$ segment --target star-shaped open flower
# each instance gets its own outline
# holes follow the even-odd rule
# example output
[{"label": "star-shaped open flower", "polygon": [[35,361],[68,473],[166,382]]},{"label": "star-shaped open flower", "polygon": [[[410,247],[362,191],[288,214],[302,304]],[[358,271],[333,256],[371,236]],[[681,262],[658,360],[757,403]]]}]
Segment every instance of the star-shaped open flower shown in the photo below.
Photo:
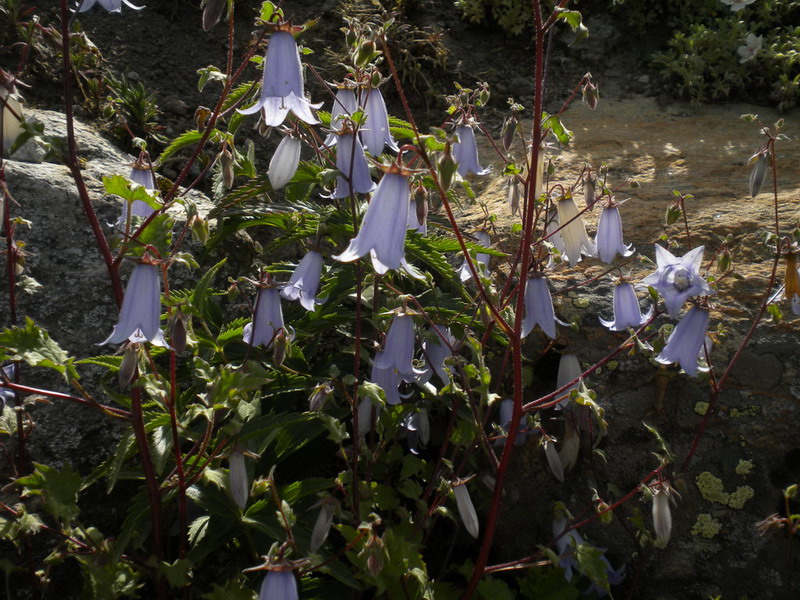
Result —
[{"label": "star-shaped open flower", "polygon": [[312,104],[305,96],[301,62],[296,42],[292,34],[293,28],[285,23],[271,36],[265,57],[263,78],[260,99],[256,104],[239,112],[248,115],[263,110],[263,118],[265,126],[276,126],[281,125],[290,111],[299,119],[309,124],[317,124],[318,122],[311,109],[319,108],[321,104]]},{"label": "star-shaped open flower", "polygon": [[76,12],[80,13],[88,11],[97,3],[109,12],[121,12],[122,5],[123,3],[130,8],[137,10],[142,10],[144,6],[137,6],[125,0],[84,0],[80,2],[76,8]]},{"label": "star-shaped open flower", "polygon": [[703,259],[704,246],[700,246],[690,251],[680,258],[676,257],[662,246],[656,245],[656,251],[657,271],[643,279],[642,283],[651,286],[657,290],[664,299],[667,310],[672,318],[676,318],[685,301],[690,297],[706,295],[716,293],[700,275],[699,270]]}]

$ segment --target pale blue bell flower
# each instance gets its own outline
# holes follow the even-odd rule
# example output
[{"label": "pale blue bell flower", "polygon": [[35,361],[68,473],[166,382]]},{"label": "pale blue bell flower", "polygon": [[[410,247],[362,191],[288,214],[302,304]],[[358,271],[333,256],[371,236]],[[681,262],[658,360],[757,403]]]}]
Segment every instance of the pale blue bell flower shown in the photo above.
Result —
[{"label": "pale blue bell flower", "polygon": [[394,152],[399,152],[399,148],[392,136],[389,128],[388,115],[384,100],[379,88],[368,87],[361,89],[359,96],[360,106],[364,110],[366,117],[365,121],[359,132],[363,146],[372,156],[379,156],[387,146]]},{"label": "pale blue bell flower", "polygon": [[344,87],[338,89],[335,97],[331,111],[330,126],[331,131],[327,136],[323,145],[330,147],[337,144],[338,138],[335,132],[340,129],[344,119],[351,117],[358,109],[358,102],[355,93],[351,88]]},{"label": "pale blue bell flower", "polygon": [[680,258],[676,257],[662,246],[656,245],[657,271],[643,279],[641,283],[654,287],[664,299],[668,314],[675,319],[688,297],[707,295],[715,293],[704,279],[700,276],[699,271],[703,258],[704,246],[700,246],[690,251]]},{"label": "pale blue bell flower", "polygon": [[611,263],[617,254],[624,258],[630,256],[634,251],[632,245],[625,245],[623,239],[622,222],[617,205],[603,207],[599,218],[597,234],[595,240],[598,255],[601,261],[605,263]]},{"label": "pale blue bell flower", "polygon": [[[428,363],[427,368],[436,374],[443,384],[446,385],[450,383],[450,377],[444,363],[446,359],[452,356],[452,352],[451,347],[455,346],[456,340],[447,326],[434,326],[436,329],[429,332],[430,339],[426,339],[422,344],[423,353],[426,357]],[[447,344],[442,338],[447,339]]]},{"label": "pale blue bell flower", "polygon": [[292,34],[287,31],[276,31],[270,38],[266,53],[260,100],[252,106],[239,112],[246,115],[254,114],[261,110],[263,111],[263,121],[266,126],[278,126],[283,123],[289,111],[306,124],[317,124],[318,121],[311,110],[321,107],[321,104],[311,104],[305,96],[301,62],[296,42]]},{"label": "pale blue bell flower", "polygon": [[[476,253],[474,264],[478,272],[483,276],[487,276],[489,272],[490,255],[485,253]],[[466,259],[465,259],[458,272],[460,280],[464,283],[472,279],[472,273]],[[478,244],[484,247],[489,247],[492,242],[488,233],[484,231],[477,231],[474,236]]]},{"label": "pale blue bell flower", "polygon": [[524,304],[525,308],[525,313],[522,325],[521,336],[526,337],[534,328],[538,324],[544,333],[553,340],[556,336],[556,322],[566,326],[566,323],[556,319],[551,295],[546,277],[539,275],[528,278],[526,283]]},{"label": "pale blue bell flower", "polygon": [[[582,535],[575,530],[571,530],[555,541],[559,560],[558,566],[564,570],[565,580],[571,581],[573,574],[573,569],[586,576],[574,557],[578,546],[587,544]],[[599,557],[605,566],[609,585],[619,585],[625,577],[625,565],[615,570],[606,557],[603,552]],[[560,536],[568,526],[567,518],[560,518],[553,521],[552,528],[553,536]],[[607,591],[593,583],[583,594],[595,593],[599,597],[608,596]]]},{"label": "pale blue bell flower", "polygon": [[287,134],[282,139],[275,151],[270,161],[268,171],[268,176],[271,187],[275,190],[281,189],[290,181],[296,172],[299,165],[302,143],[299,139],[293,137]]},{"label": "pale blue bell flower", "polygon": [[[513,399],[505,399],[501,401],[499,411],[499,424],[508,432],[511,421],[513,410]],[[524,444],[528,436],[528,432],[524,428],[524,418],[520,423],[515,441],[515,445],[518,446]],[[495,445],[505,445],[506,441],[506,437],[495,441]]]},{"label": "pale blue bell flower", "polygon": [[109,12],[121,12],[122,5],[123,3],[130,8],[137,10],[142,10],[144,6],[137,6],[131,3],[127,0],[84,0],[78,3],[75,11],[79,13],[85,12],[89,10],[97,3]]},{"label": "pale blue bell flower", "polygon": [[612,331],[623,331],[629,328],[638,328],[652,316],[654,308],[652,305],[645,315],[642,315],[638,299],[633,285],[629,282],[621,281],[615,285],[613,301],[614,319],[610,321],[600,318],[601,324]]},{"label": "pale blue bell flower", "polygon": [[706,341],[706,334],[709,321],[709,314],[708,310],[694,306],[688,311],[675,328],[668,340],[666,345],[656,359],[660,363],[664,364],[679,363],[682,369],[690,376],[695,376],[698,371],[709,371],[708,367],[702,366],[697,363]]},{"label": "pale blue bell flower", "polygon": [[294,575],[291,571],[277,570],[270,570],[265,577],[261,586],[258,600],[299,600],[299,596],[296,579]]},{"label": "pale blue bell flower", "polygon": [[351,131],[335,135],[338,139],[336,154],[336,167],[341,174],[337,176],[335,189],[330,197],[335,198],[345,198],[358,193],[364,194],[372,192],[375,188],[375,184],[371,178],[368,164],[362,144]]},{"label": "pale blue bell flower", "polygon": [[456,127],[456,133],[460,141],[454,143],[452,147],[453,158],[457,163],[457,172],[461,177],[465,177],[470,173],[481,176],[488,174],[491,170],[488,168],[484,168],[479,164],[477,144],[474,132],[472,126],[466,124]]},{"label": "pale blue bell flower", "polygon": [[402,267],[407,270],[414,269],[406,262],[404,250],[410,201],[410,190],[408,176],[398,171],[390,171],[383,176],[369,203],[358,234],[350,243],[345,251],[332,258],[342,262],[352,262],[370,253],[375,272],[382,275],[390,270]]},{"label": "pale blue bell flower", "polygon": [[[134,165],[128,178],[134,183],[138,184],[148,190],[152,190],[156,189],[156,182],[152,171],[148,168],[140,168]],[[134,200],[130,205],[131,215],[145,219],[156,211],[146,202],[139,200]],[[122,205],[122,213],[116,225],[123,230],[127,221],[129,202],[125,200]]]},{"label": "pale blue bell flower", "polygon": [[244,342],[253,346],[262,346],[270,348],[278,331],[285,328],[280,299],[280,293],[277,287],[266,287],[260,289],[257,296],[254,316],[253,320],[244,327],[243,334]]},{"label": "pale blue bell flower", "polygon": [[99,345],[112,344],[117,344],[127,341],[134,343],[150,342],[156,345],[166,347],[167,345],[160,327],[161,301],[159,272],[156,266],[148,264],[139,264],[134,267],[125,292],[118,322],[114,327],[111,335]]},{"label": "pale blue bell flower", "polygon": [[289,283],[283,287],[279,294],[290,301],[299,300],[301,305],[308,311],[315,311],[316,305],[324,303],[325,299],[317,299],[317,293],[319,288],[323,265],[322,255],[318,251],[310,250],[301,260],[291,277]]},{"label": "pale blue bell flower", "polygon": [[374,366],[380,369],[394,368],[405,381],[410,383],[418,380],[424,375],[425,370],[414,369],[413,363],[415,340],[413,319],[409,314],[401,313],[395,316],[387,334],[383,350],[376,355],[374,362]]}]

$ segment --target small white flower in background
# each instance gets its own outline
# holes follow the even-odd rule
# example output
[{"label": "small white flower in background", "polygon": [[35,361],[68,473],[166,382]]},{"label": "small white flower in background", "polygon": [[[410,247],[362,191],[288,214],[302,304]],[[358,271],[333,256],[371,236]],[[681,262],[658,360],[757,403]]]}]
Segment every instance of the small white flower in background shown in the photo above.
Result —
[{"label": "small white flower in background", "polygon": [[542,441],[548,465],[553,475],[562,483],[564,482],[564,469],[558,452],[555,446],[556,439],[546,435]]},{"label": "small white flower in background", "polygon": [[76,12],[80,13],[88,11],[97,3],[109,12],[121,12],[122,5],[123,3],[130,8],[137,10],[142,10],[144,6],[137,6],[125,0],[85,0],[79,2],[76,8]]},{"label": "small white flower in background", "polygon": [[278,333],[284,329],[284,323],[280,299],[280,291],[275,287],[264,287],[259,290],[256,301],[254,319],[244,327],[243,336],[245,343],[255,346],[264,346],[268,348],[272,345]]},{"label": "small white flower in background", "polygon": [[721,0],[722,3],[729,6],[732,12],[737,12],[741,10],[747,6],[755,2],[757,0]]},{"label": "small white flower in background", "polygon": [[479,534],[479,523],[477,514],[466,486],[466,480],[453,484],[453,491],[456,501],[458,511],[462,521],[466,529],[471,536],[477,539]]},{"label": "small white flower in background", "polygon": [[269,570],[261,586],[258,600],[299,600],[299,596],[295,577],[292,571],[282,570]]},{"label": "small white flower in background", "polygon": [[521,332],[522,338],[527,337],[537,324],[548,337],[555,340],[556,334],[556,322],[566,326],[568,324],[556,319],[551,295],[546,276],[536,275],[528,279],[526,283],[524,304],[525,312]]},{"label": "small white flower in background", "polygon": [[625,280],[621,279],[616,282],[613,300],[614,319],[610,321],[599,318],[602,325],[612,331],[624,331],[630,327],[635,328],[639,327],[652,316],[654,308],[652,305],[645,315],[642,315],[637,296],[633,285]]},{"label": "small white flower in background", "polygon": [[338,140],[337,136],[334,132],[340,129],[343,121],[353,115],[358,109],[358,104],[355,93],[351,87],[340,87],[337,91],[331,111],[330,126],[331,131],[324,141],[324,145],[329,147],[335,145]]},{"label": "small white flower in background", "polygon": [[623,238],[622,223],[617,204],[612,202],[602,209],[599,219],[597,233],[595,240],[598,255],[601,260],[606,263],[611,263],[618,253],[623,258],[630,256],[634,251],[632,245],[624,245]]},{"label": "small white flower in background", "polygon": [[275,151],[270,161],[268,171],[268,175],[270,183],[273,189],[277,190],[285,186],[292,178],[297,170],[299,163],[302,144],[300,140],[286,133],[281,141]]},{"label": "small white flower in background", "polygon": [[750,32],[745,39],[745,44],[737,48],[737,52],[740,57],[740,63],[745,63],[753,60],[761,49],[763,44],[763,36],[757,36]]},{"label": "small white flower in background", "polygon": [[[559,389],[570,382],[578,378],[583,372],[579,362],[575,354],[568,353],[561,355],[557,375],[556,389]],[[561,401],[557,405],[559,409],[563,409],[569,402],[569,396],[572,390],[578,390],[580,386],[580,380],[561,393],[568,395],[565,399]]]},{"label": "small white flower in background", "polygon": [[444,385],[450,384],[450,378],[448,373],[444,364],[445,360],[453,355],[451,349],[456,345],[456,340],[447,326],[434,326],[436,330],[430,329],[428,334],[429,338],[424,340],[422,344],[423,352],[427,360],[427,368],[435,373]]},{"label": "small white flower in background", "polygon": [[360,104],[366,115],[365,121],[359,132],[363,146],[371,154],[376,157],[382,153],[387,145],[392,152],[399,152],[399,148],[392,136],[389,128],[388,115],[383,97],[378,87],[368,87],[362,89],[359,96]]},{"label": "small white flower in background", "polygon": [[372,422],[373,408],[376,421],[380,414],[382,407],[380,404],[374,404],[370,398],[363,398],[360,402],[358,408],[358,431],[356,432],[359,437],[363,437],[372,430],[373,420]]},{"label": "small white flower in background", "polygon": [[317,297],[323,265],[323,260],[320,253],[310,249],[297,266],[289,282],[280,292],[283,297],[289,300],[299,300],[301,305],[308,311],[315,311],[316,305],[324,303],[325,299],[321,299]]},{"label": "small white flower in background", "polygon": [[420,449],[424,449],[428,444],[430,437],[430,426],[427,409],[423,407],[416,411],[410,413],[404,417],[401,424],[403,428],[407,430],[407,440],[410,451],[414,454],[418,454]]},{"label": "small white flower in background", "polygon": [[311,109],[319,108],[321,104],[313,104],[305,97],[302,70],[297,44],[291,32],[294,28],[284,24],[281,29],[272,34],[268,45],[264,62],[264,69],[260,99],[256,104],[238,112],[248,115],[263,111],[263,120],[265,126],[281,126],[290,110],[299,119],[308,124],[317,124],[318,122]]},{"label": "small white flower in background", "polygon": [[[478,272],[483,276],[487,276],[490,259],[490,254],[477,252],[473,262]],[[476,243],[484,247],[489,247],[492,242],[488,233],[484,231],[477,231],[474,235]],[[472,272],[469,267],[466,258],[458,271],[461,282],[466,282],[472,279]]]},{"label": "small white flower in background", "polygon": [[328,495],[322,502],[321,508],[312,531],[309,546],[312,552],[316,552],[323,544],[327,538],[332,524],[336,506],[338,503],[332,495]]},{"label": "small white flower in background", "polygon": [[658,542],[662,547],[667,545],[671,535],[672,521],[670,507],[670,489],[669,484],[665,483],[653,489],[653,496],[652,515],[654,527]]},{"label": "small white flower in background", "polygon": [[20,97],[17,93],[14,76],[0,69],[0,126],[3,136],[3,143],[0,151],[2,155],[7,156],[15,141],[22,132],[21,126],[24,121]]},{"label": "small white flower in background", "polygon": [[560,233],[565,247],[564,253],[571,266],[580,261],[583,255],[593,257],[597,255],[595,244],[588,235],[581,215],[576,204],[571,196],[565,196],[557,200],[558,220],[562,227]]},{"label": "small white flower in background", "polygon": [[706,342],[706,335],[709,319],[709,310],[694,306],[684,316],[672,332],[666,345],[656,359],[660,363],[665,364],[678,363],[688,375],[693,376],[699,371],[705,372],[709,370],[707,366],[698,365],[698,360]]},{"label": "small white flower in background", "polygon": [[479,163],[477,145],[473,128],[468,124],[458,125],[455,131],[460,141],[454,143],[452,147],[453,158],[457,163],[457,172],[461,177],[465,177],[470,173],[481,176],[488,174],[490,169],[482,167]]},{"label": "small white flower in background", "polygon": [[672,318],[676,318],[681,308],[687,299],[694,296],[708,295],[715,293],[704,279],[700,276],[699,271],[703,258],[704,246],[697,247],[678,258],[660,245],[656,245],[656,254],[657,268],[656,272],[644,278],[641,283],[651,286],[656,289],[663,298],[668,312]]},{"label": "small white flower in background", "polygon": [[231,452],[228,458],[229,462],[229,491],[234,501],[240,510],[245,510],[250,492],[250,484],[248,478],[244,455],[241,450],[237,448]]},{"label": "small white flower in background", "polygon": [[133,343],[139,343],[150,342],[159,346],[167,346],[163,333],[160,329],[161,299],[160,288],[160,279],[158,269],[155,265],[142,263],[135,266],[127,285],[117,325],[115,325],[111,335],[100,344],[116,344],[126,341]]}]

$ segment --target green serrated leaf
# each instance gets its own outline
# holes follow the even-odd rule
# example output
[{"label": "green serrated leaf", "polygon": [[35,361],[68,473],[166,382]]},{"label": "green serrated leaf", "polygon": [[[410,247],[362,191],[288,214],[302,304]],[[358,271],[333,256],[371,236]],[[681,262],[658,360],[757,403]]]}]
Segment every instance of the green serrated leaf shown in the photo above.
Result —
[{"label": "green serrated leaf", "polygon": [[34,463],[35,470],[32,474],[18,479],[16,483],[24,488],[24,494],[42,496],[44,506],[48,513],[57,519],[68,524],[77,517],[79,510],[77,503],[78,493],[81,487],[81,475],[74,471],[69,463],[65,463],[61,471],[43,464]]},{"label": "green serrated leaf", "polygon": [[74,360],[52,339],[46,331],[38,327],[30,318],[26,317],[25,326],[6,329],[0,332],[0,362],[7,361],[22,361],[32,366],[52,369],[62,374],[67,381],[78,380],[79,376],[74,366]]}]

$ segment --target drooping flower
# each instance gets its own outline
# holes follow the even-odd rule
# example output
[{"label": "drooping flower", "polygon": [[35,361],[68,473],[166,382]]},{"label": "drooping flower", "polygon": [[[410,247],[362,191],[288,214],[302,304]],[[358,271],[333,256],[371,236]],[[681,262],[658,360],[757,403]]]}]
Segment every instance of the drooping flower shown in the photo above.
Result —
[{"label": "drooping flower", "polygon": [[700,353],[704,346],[709,319],[709,314],[708,310],[695,306],[690,309],[677,325],[670,336],[666,345],[656,359],[660,363],[665,364],[678,363],[688,375],[695,376],[698,371],[708,371],[709,369],[698,364]]},{"label": "drooping flower", "polygon": [[[489,271],[490,254],[478,252],[475,256],[473,263],[481,276],[487,276]],[[462,282],[466,282],[472,279],[472,273],[465,257],[464,262],[459,269],[459,277]],[[477,243],[484,247],[489,247],[491,243],[490,235],[485,231],[477,231],[474,235]]]},{"label": "drooping flower", "polygon": [[616,282],[613,300],[614,319],[610,321],[599,318],[602,325],[608,328],[612,331],[623,331],[630,327],[634,328],[638,328],[651,317],[654,309],[652,305],[645,315],[642,315],[637,296],[633,285],[625,280],[621,279]]},{"label": "drooping flower", "polygon": [[553,340],[556,336],[556,322],[566,324],[556,318],[551,295],[546,277],[541,275],[529,277],[526,284],[524,304],[525,312],[521,333],[524,339],[534,328],[538,324],[544,333]]},{"label": "drooping flower", "polygon": [[[513,410],[513,399],[503,399],[500,404],[499,411],[499,424],[508,432],[511,421]],[[529,433],[525,429],[524,424],[521,420],[515,441],[515,445],[518,446],[524,444]],[[505,445],[506,438],[496,440],[495,445]]]},{"label": "drooping flower", "polygon": [[370,382],[376,384],[381,387],[385,394],[387,404],[392,405],[399,405],[402,401],[402,396],[399,390],[401,383],[401,377],[397,370],[393,367],[378,366],[377,361],[383,359],[383,355],[385,351],[378,351],[373,362],[370,377]]},{"label": "drooping flower", "polygon": [[558,220],[562,227],[560,232],[565,248],[564,253],[571,267],[582,259],[582,254],[591,257],[596,256],[596,250],[594,242],[589,238],[581,215],[576,204],[571,196],[563,196],[557,202]]},{"label": "drooping flower", "polygon": [[229,493],[240,510],[245,510],[250,492],[250,484],[248,478],[244,455],[241,450],[237,448],[231,452],[228,458],[229,462]]},{"label": "drooping flower", "polygon": [[700,276],[699,271],[703,256],[704,246],[700,246],[690,251],[680,258],[676,257],[663,247],[656,244],[657,271],[643,279],[643,283],[656,289],[664,299],[666,307],[671,317],[676,318],[681,308],[687,299],[694,296],[713,294],[714,292],[705,280]]},{"label": "drooping flower", "polygon": [[127,0],[81,0],[75,10],[79,13],[85,12],[91,9],[97,3],[109,12],[121,12],[122,5],[123,3],[130,8],[137,10],[142,10],[144,6],[137,6],[131,3]]},{"label": "drooping flower", "polygon": [[288,134],[283,137],[277,148],[269,164],[268,173],[269,180],[273,189],[277,190],[285,186],[292,178],[297,170],[299,164],[302,142],[298,139]]},{"label": "drooping flower", "polygon": [[338,503],[336,499],[333,495],[328,495],[323,501],[311,535],[309,546],[312,552],[316,552],[322,545],[327,538],[330,531],[333,520],[335,509]]},{"label": "drooping flower", "polygon": [[471,536],[477,539],[479,534],[479,522],[475,509],[465,482],[461,482],[453,485],[453,490],[459,515],[466,529]]},{"label": "drooping flower", "polygon": [[545,436],[542,442],[544,449],[547,462],[552,473],[562,484],[564,481],[564,466],[563,466],[558,452],[555,446],[555,439],[549,436]]},{"label": "drooping flower", "polygon": [[353,115],[358,109],[358,104],[355,93],[351,87],[340,87],[337,91],[331,111],[330,127],[331,131],[324,141],[324,145],[329,147],[335,145],[338,140],[338,136],[334,133],[342,127],[343,120]]},{"label": "drooping flower", "polygon": [[264,287],[259,290],[256,301],[254,319],[244,327],[243,336],[245,343],[255,346],[262,346],[269,348],[273,343],[278,333],[285,328],[280,300],[280,291],[275,287]]},{"label": "drooping flower", "polygon": [[559,452],[559,458],[565,472],[569,471],[576,464],[580,448],[580,435],[576,429],[568,422],[566,422],[564,435],[561,441],[561,449]]},{"label": "drooping flower", "polygon": [[352,262],[370,252],[375,271],[379,274],[385,274],[388,270],[402,267],[408,271],[415,271],[405,260],[404,249],[410,201],[410,191],[408,177],[399,167],[392,165],[384,175],[377,187],[367,208],[360,230],[344,252],[332,258],[342,262]]},{"label": "drooping flower", "polygon": [[750,4],[752,4],[756,0],[721,0],[722,3],[729,6],[732,12],[737,12],[741,10]]},{"label": "drooping flower", "polygon": [[373,411],[376,420],[380,414],[382,408],[382,404],[376,404],[369,398],[363,398],[360,402],[357,410],[358,416],[358,427],[357,434],[359,437],[363,437],[372,430],[373,422]]},{"label": "drooping flower", "polygon": [[468,124],[464,124],[456,127],[456,133],[460,141],[454,143],[452,149],[453,156],[458,165],[456,170],[461,177],[466,177],[470,172],[480,176],[488,174],[491,169],[480,167],[478,156],[477,144],[472,126]]},{"label": "drooping flower", "polygon": [[324,299],[318,299],[317,294],[319,287],[323,264],[321,253],[310,249],[299,263],[291,277],[289,282],[280,292],[283,297],[289,300],[299,300],[301,305],[308,311],[315,311],[316,305],[324,303]]},{"label": "drooping flower", "polygon": [[379,369],[393,368],[408,382],[417,380],[424,372],[414,368],[413,362],[415,340],[414,336],[413,319],[409,314],[401,313],[395,315],[385,339],[384,349],[376,355],[374,363]]},{"label": "drooping flower", "polygon": [[[582,570],[578,561],[574,558],[579,546],[588,545],[580,533],[575,530],[565,531],[568,527],[567,519],[562,517],[554,520],[552,526],[553,536],[561,536],[555,541],[559,559],[559,567],[563,569],[566,581],[571,581],[573,574],[573,569],[584,575],[589,575]],[[606,575],[609,586],[621,583],[625,576],[625,565],[616,570],[612,566],[604,554],[602,549],[599,557],[606,567]],[[607,593],[606,589],[597,585],[594,579],[592,585],[583,593],[587,594],[594,593],[601,597],[605,597]]]},{"label": "drooping flower", "polygon": [[761,49],[763,44],[763,36],[757,36],[750,32],[746,37],[745,44],[737,48],[737,52],[740,57],[740,64],[748,62],[753,60]]},{"label": "drooping flower", "polygon": [[299,596],[295,577],[292,571],[274,569],[269,571],[265,577],[260,590],[258,600],[299,600]]},{"label": "drooping flower", "polygon": [[453,355],[451,348],[455,345],[456,341],[449,328],[445,326],[434,326],[435,330],[429,330],[429,338],[423,341],[422,346],[423,352],[427,360],[427,368],[436,374],[442,383],[446,385],[450,383],[450,377],[444,364],[445,360]]},{"label": "drooping flower", "polygon": [[[576,355],[571,353],[565,353],[560,357],[557,375],[556,389],[559,389],[580,377],[583,371]],[[572,391],[580,388],[580,381],[576,381],[573,385],[566,389],[561,395],[566,395],[566,398],[558,403],[558,408],[563,409],[569,402],[569,397]]]},{"label": "drooping flower", "polygon": [[670,506],[669,485],[663,484],[654,489],[653,494],[652,516],[654,528],[658,541],[662,546],[666,546],[670,538],[672,525]]},{"label": "drooping flower", "polygon": [[548,210],[545,232],[548,240],[559,253],[565,254],[566,248],[563,237],[561,236],[560,225],[558,217],[557,209],[552,208]]},{"label": "drooping flower", "polygon": [[318,122],[311,109],[320,108],[321,104],[312,104],[305,97],[301,62],[296,42],[290,30],[278,30],[271,36],[265,57],[263,78],[260,99],[256,104],[246,109],[240,110],[242,114],[248,115],[263,110],[263,121],[266,126],[276,126],[281,125],[290,111],[299,119],[309,124],[317,124]]},{"label": "drooping flower", "polygon": [[522,196],[522,187],[516,176],[509,176],[506,183],[507,189],[506,200],[511,211],[512,216],[516,215],[519,211],[519,207]]},{"label": "drooping flower", "polygon": [[[117,226],[124,229],[127,222],[129,206],[131,215],[145,219],[155,212],[155,209],[145,202],[141,200],[135,200],[130,203],[127,201],[123,202],[121,215],[117,223]],[[152,190],[156,189],[156,182],[152,171],[141,163],[137,162],[132,167],[129,177],[131,181],[143,187],[148,190]]]},{"label": "drooping flower", "polygon": [[617,254],[624,258],[630,256],[634,251],[631,245],[624,245],[623,238],[622,223],[617,204],[611,204],[603,208],[599,218],[597,234],[595,240],[598,255],[601,260],[606,263],[611,263]]},{"label": "drooping flower", "polygon": [[160,295],[160,281],[158,269],[155,265],[142,263],[135,266],[132,273],[125,292],[118,323],[114,327],[112,334],[100,344],[117,344],[127,340],[132,343],[139,343],[150,342],[156,345],[167,347],[167,345],[160,327],[161,300]]},{"label": "drooping flower", "polygon": [[370,176],[368,163],[361,143],[352,131],[346,130],[336,135],[338,142],[336,152],[336,162],[337,170],[341,173],[337,177],[335,190],[330,197],[334,198],[345,198],[358,193],[370,193],[375,189],[375,185]]},{"label": "drooping flower", "polygon": [[430,426],[427,409],[423,407],[406,415],[401,424],[403,428],[407,430],[407,440],[410,451],[414,454],[418,454],[420,449],[424,449],[428,444],[430,437]]},{"label": "drooping flower", "polygon": [[366,115],[365,122],[359,131],[363,147],[374,156],[379,156],[387,145],[393,152],[399,152],[399,148],[392,136],[390,131],[387,111],[383,97],[378,87],[367,87],[361,89],[359,96],[359,103]]}]

